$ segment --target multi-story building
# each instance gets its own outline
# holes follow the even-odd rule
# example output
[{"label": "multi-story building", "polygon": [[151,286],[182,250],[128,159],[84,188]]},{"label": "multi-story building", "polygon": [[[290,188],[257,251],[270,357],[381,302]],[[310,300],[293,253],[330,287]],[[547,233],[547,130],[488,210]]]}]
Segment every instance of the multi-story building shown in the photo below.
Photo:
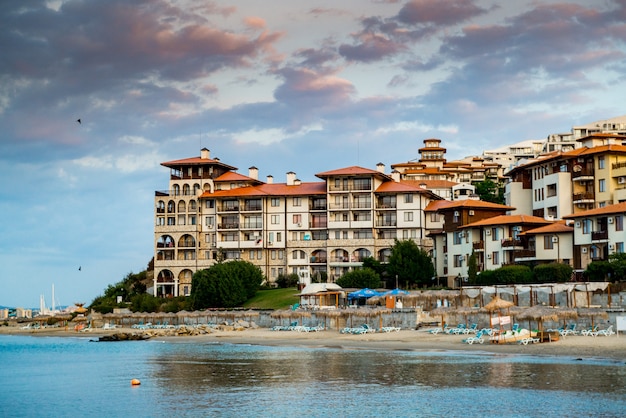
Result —
[{"label": "multi-story building", "polygon": [[387,260],[395,239],[410,239],[426,250],[432,249],[432,240],[427,235],[427,221],[436,224],[437,220],[426,219],[425,209],[431,201],[442,198],[412,182],[403,182],[397,172],[387,175],[381,163],[375,170],[359,167],[351,167],[319,173],[320,182],[301,182],[293,172],[287,173],[287,183],[275,183],[270,176],[266,182],[258,180],[258,168],[250,167],[248,176],[237,173],[236,168],[211,158],[209,150],[203,149],[199,157],[163,162],[163,166],[170,168],[169,189],[155,193],[155,229],[154,294],[179,296],[190,294],[192,276],[195,271],[207,268],[220,260],[243,259],[259,267],[270,283],[280,275],[294,273],[332,282],[354,268],[361,266],[364,258],[373,257],[383,262]]},{"label": "multi-story building", "polygon": [[[416,161],[410,161],[403,163],[392,164],[391,168],[399,172],[403,180],[413,180],[422,184],[429,189],[434,190],[436,186],[441,186],[441,183],[436,184],[432,182],[448,182],[447,190],[436,191],[446,193],[453,186],[458,183],[469,184],[490,179],[499,184],[503,173],[502,164],[487,161],[482,157],[475,156],[453,161],[447,161],[445,157],[446,148],[441,147],[441,139],[424,139],[424,147],[419,149],[420,158]],[[442,195],[446,200],[449,196]]]},{"label": "multi-story building", "polygon": [[560,219],[568,215],[612,204],[626,199],[626,146],[622,145],[626,137],[607,134],[597,134],[577,140],[583,145],[571,151],[545,154],[525,164],[516,167],[507,173],[509,180],[505,187],[505,199],[507,204],[516,208],[512,213],[528,214],[549,219]]},{"label": "multi-story building", "polygon": [[626,202],[609,205],[564,217],[574,221],[574,241],[573,252],[575,269],[585,269],[591,261],[606,260],[611,253],[623,253],[626,240],[626,232],[624,228],[624,220],[626,216]]}]

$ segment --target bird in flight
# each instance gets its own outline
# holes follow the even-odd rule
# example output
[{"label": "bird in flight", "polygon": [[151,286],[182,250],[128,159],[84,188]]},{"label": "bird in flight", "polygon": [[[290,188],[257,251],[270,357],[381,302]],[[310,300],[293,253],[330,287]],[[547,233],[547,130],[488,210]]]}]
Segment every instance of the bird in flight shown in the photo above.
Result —
[{"label": "bird in flight", "polygon": [[79,124],[82,124],[81,119],[77,119],[77,121],[75,121]]},{"label": "bird in flight", "polygon": [[79,266],[78,271],[81,271],[82,270],[82,266]]}]

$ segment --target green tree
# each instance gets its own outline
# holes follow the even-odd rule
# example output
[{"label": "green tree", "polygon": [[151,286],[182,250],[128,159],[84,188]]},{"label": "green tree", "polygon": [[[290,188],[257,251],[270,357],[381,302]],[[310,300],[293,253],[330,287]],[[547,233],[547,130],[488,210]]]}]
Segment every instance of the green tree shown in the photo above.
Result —
[{"label": "green tree", "polygon": [[207,269],[196,272],[192,279],[192,287],[190,297],[190,304],[193,309],[220,308],[229,308],[239,306],[255,295],[264,279],[261,270],[249,262],[238,260],[234,260],[217,264]]},{"label": "green tree", "polygon": [[299,279],[298,275],[294,273],[286,275],[279,275],[276,280],[276,284],[277,284],[279,288],[288,288],[295,287],[298,285]]},{"label": "green tree", "polygon": [[508,265],[495,270],[495,277],[498,284],[517,284],[532,283],[534,278],[530,267],[522,265]]},{"label": "green tree", "polygon": [[397,277],[399,286],[405,284],[411,287],[425,284],[430,285],[435,272],[431,257],[426,251],[418,247],[414,241],[410,240],[400,241],[396,239],[392,248],[387,270],[392,280]]},{"label": "green tree", "polygon": [[605,261],[592,261],[587,267],[583,274],[584,278],[589,281],[599,282],[604,281],[613,273],[612,265],[609,261]]},{"label": "green tree", "polygon": [[475,189],[475,193],[479,196],[480,200],[500,204],[505,204],[504,194],[504,190],[501,186],[490,179],[486,179],[481,182],[474,183]]},{"label": "green tree", "polygon": [[345,274],[340,278],[335,281],[340,286],[346,288],[378,288],[380,285],[380,276],[372,269],[368,267],[352,271]]},{"label": "green tree", "polygon": [[474,251],[473,250],[468,260],[468,280],[470,284],[476,284],[478,273],[478,266],[477,257]]},{"label": "green tree", "polygon": [[614,253],[609,255],[609,261],[611,268],[611,281],[622,281],[626,280],[626,253]]},{"label": "green tree", "polygon": [[373,257],[367,257],[363,259],[363,265],[362,263],[363,268],[369,268],[373,270],[381,277],[384,275],[386,269],[385,265],[381,264],[382,263]]}]

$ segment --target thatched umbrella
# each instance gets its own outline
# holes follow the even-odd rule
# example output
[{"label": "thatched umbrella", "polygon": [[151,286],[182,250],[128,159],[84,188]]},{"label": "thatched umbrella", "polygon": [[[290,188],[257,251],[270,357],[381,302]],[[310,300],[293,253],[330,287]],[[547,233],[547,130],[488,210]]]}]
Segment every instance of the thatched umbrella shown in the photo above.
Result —
[{"label": "thatched umbrella", "polygon": [[430,311],[430,314],[433,315],[437,316],[441,316],[441,329],[442,331],[446,328],[445,327],[444,317],[454,314],[455,312],[454,308],[450,307],[445,307],[441,306],[434,309]]},{"label": "thatched umbrella", "polygon": [[[319,317],[324,317],[324,327],[326,330],[327,326],[327,318],[337,318],[341,316],[341,312],[338,310],[333,310],[321,310],[317,312],[316,311],[316,316]],[[337,328],[339,328],[338,321],[336,321]]]},{"label": "thatched umbrella", "polygon": [[536,306],[529,307],[523,310],[516,315],[517,318],[521,320],[529,320],[529,329],[530,327],[530,321],[537,321],[538,325],[538,330],[543,332],[543,321],[552,321],[556,322],[559,318],[558,314],[555,309],[540,305],[534,305]]},{"label": "thatched umbrella", "polygon": [[583,317],[587,317],[591,318],[591,326],[594,327],[594,320],[597,316],[597,318],[608,319],[608,314],[605,310],[597,308],[578,308],[577,310],[578,316]]},{"label": "thatched umbrella", "polygon": [[495,295],[489,303],[485,305],[482,309],[490,313],[490,328],[492,328],[492,320],[491,313],[498,311],[498,318],[500,318],[502,309],[507,309],[507,314],[510,307],[515,306],[513,302],[502,299],[499,296]]}]

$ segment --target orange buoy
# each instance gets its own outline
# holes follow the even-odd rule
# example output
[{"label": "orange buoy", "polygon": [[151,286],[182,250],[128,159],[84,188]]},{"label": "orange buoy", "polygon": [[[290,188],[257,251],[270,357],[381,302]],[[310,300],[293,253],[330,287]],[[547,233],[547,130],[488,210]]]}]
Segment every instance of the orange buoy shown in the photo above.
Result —
[{"label": "orange buoy", "polygon": [[139,379],[132,379],[131,381],[131,385],[134,386],[140,385],[141,383]]}]

